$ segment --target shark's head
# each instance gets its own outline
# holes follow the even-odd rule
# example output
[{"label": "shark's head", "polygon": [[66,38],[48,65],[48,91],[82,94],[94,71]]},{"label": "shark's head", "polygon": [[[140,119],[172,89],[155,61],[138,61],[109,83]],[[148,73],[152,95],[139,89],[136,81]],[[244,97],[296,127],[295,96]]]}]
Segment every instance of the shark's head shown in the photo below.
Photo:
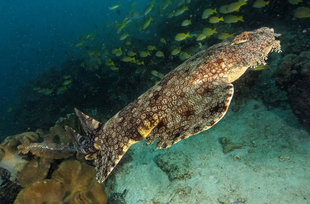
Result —
[{"label": "shark's head", "polygon": [[256,67],[257,65],[266,64],[267,57],[270,52],[281,52],[280,45],[280,41],[275,38],[280,36],[280,34],[276,34],[272,28],[263,27],[256,30],[249,32],[244,32],[236,36],[230,43],[225,50],[225,54],[228,59],[226,66],[228,69],[227,75],[229,82],[232,82],[239,78],[248,68],[252,67]]}]

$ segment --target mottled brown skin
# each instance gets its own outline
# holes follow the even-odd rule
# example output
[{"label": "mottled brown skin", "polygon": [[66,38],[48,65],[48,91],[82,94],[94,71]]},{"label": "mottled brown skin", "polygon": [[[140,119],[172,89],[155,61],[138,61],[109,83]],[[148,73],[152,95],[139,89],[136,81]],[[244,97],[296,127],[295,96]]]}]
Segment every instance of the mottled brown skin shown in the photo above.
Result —
[{"label": "mottled brown skin", "polygon": [[234,41],[227,41],[213,46],[206,50],[201,51],[169,73],[161,81],[123,109],[103,125],[88,116],[77,110],[76,112],[88,137],[84,141],[81,136],[71,129],[67,128],[68,132],[75,138],[78,150],[86,154],[86,158],[95,160],[97,171],[97,178],[98,182],[103,182],[107,177],[131,145],[142,140],[147,139],[147,143],[151,144],[158,139],[157,148],[167,148],[179,141],[209,128],[215,124],[223,117],[227,110],[233,95],[233,86],[231,83],[240,77],[250,67],[254,67],[260,64],[264,64],[269,52],[274,51],[280,51],[280,42],[274,38],[280,35],[274,33],[273,29],[265,28],[261,28],[251,32],[245,32],[235,37]]}]

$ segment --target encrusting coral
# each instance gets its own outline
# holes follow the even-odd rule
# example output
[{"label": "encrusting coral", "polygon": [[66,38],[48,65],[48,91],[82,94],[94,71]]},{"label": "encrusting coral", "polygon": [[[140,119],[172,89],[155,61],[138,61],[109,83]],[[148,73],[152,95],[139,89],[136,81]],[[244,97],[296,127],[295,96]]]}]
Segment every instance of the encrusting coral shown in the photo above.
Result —
[{"label": "encrusting coral", "polygon": [[74,160],[68,160],[61,163],[58,169],[52,174],[52,179],[56,180],[64,184],[65,190],[67,196],[64,198],[64,202],[73,203],[107,203],[107,196],[104,190],[104,185],[97,182],[95,178],[96,173],[94,168],[90,166],[85,163]]},{"label": "encrusting coral", "polygon": [[32,141],[36,141],[39,137],[38,133],[32,132],[26,132],[14,136],[10,136],[6,138],[2,144],[0,146],[0,167],[7,169],[10,172],[11,176],[10,180],[15,180],[20,172],[28,162],[27,160],[23,159],[21,155],[18,154],[17,146],[23,144],[30,144]]},{"label": "encrusting coral", "polygon": [[54,180],[43,180],[45,181],[40,181],[32,184],[30,185],[19,193],[14,203],[16,204],[20,204],[29,203],[34,204],[41,203],[39,204],[46,203],[51,203],[55,204],[60,203],[58,204],[63,203],[62,200],[64,196],[65,192],[64,191],[64,187],[61,183]]},{"label": "encrusting coral", "polygon": [[[67,135],[63,131],[63,127],[57,123],[48,133],[41,130],[34,132],[28,132],[8,137],[5,140],[0,146],[0,167],[4,168],[9,172],[10,178],[19,188],[16,194],[18,193],[15,203],[107,203],[107,196],[104,190],[104,185],[97,183],[95,169],[85,163],[75,160],[66,160],[61,163],[61,159],[66,159],[75,155],[76,149],[67,142],[71,139],[66,139]],[[21,186],[23,189],[19,192]],[[60,165],[55,169],[60,162]]]},{"label": "encrusting coral", "polygon": [[95,178],[95,169],[85,163],[74,160],[68,160],[61,163],[57,170],[53,172],[51,179],[46,179],[42,181],[36,182],[30,185],[24,189],[18,194],[15,204],[24,203],[95,203],[102,204],[107,203],[107,196],[104,190],[104,185],[97,182]]},{"label": "encrusting coral", "polygon": [[46,178],[47,175],[51,165],[51,161],[47,159],[41,158],[40,158],[36,160],[31,160],[30,162],[26,164],[22,171],[20,173],[18,179],[19,184],[23,187],[25,187],[29,185],[38,181],[41,181]]}]

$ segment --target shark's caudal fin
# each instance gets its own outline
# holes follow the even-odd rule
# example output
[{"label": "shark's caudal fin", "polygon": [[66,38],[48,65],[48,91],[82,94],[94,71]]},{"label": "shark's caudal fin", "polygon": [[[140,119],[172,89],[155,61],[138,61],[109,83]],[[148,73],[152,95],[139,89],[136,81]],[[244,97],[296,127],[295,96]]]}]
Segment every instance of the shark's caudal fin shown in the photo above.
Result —
[{"label": "shark's caudal fin", "polygon": [[96,164],[96,172],[97,170],[96,178],[98,182],[102,183],[108,176],[120,160],[124,155],[130,146],[135,142],[128,138],[124,135],[117,132],[111,132],[107,133],[102,124],[89,116],[76,109],[75,110],[76,114],[80,120],[82,126],[85,133],[86,133],[86,137],[83,137],[70,127],[66,127],[67,132],[72,138],[74,144],[77,151],[85,155],[85,159],[90,160],[94,160]]},{"label": "shark's caudal fin", "polygon": [[102,124],[94,119],[88,116],[77,109],[75,108],[76,115],[77,115],[81,123],[83,129],[86,134],[87,137],[84,137],[78,133],[73,129],[70,127],[66,126],[65,128],[67,133],[71,138],[74,145],[78,153],[84,154],[86,159],[91,160],[96,156],[96,152],[98,151],[98,148],[96,148],[95,139],[102,126]]}]

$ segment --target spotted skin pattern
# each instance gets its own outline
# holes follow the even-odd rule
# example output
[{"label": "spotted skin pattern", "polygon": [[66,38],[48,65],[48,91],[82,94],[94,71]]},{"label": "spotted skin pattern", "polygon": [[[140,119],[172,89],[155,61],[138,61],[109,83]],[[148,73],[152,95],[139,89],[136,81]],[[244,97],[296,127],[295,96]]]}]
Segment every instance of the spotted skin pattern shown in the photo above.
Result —
[{"label": "spotted skin pattern", "polygon": [[76,114],[80,119],[85,132],[88,137],[84,138],[67,126],[68,133],[72,136],[79,151],[85,154],[87,159],[95,159],[97,173],[96,177],[99,182],[103,182],[132,144],[146,139],[148,144],[151,144],[157,140],[157,148],[167,148],[179,141],[210,128],[220,120],[225,114],[228,108],[232,98],[234,89],[231,83],[243,75],[246,70],[250,67],[254,67],[261,64],[265,64],[269,52],[274,51],[280,52],[280,42],[275,39],[280,34],[275,34],[273,29],[264,27],[253,31],[241,33],[232,40],[220,43],[198,53],[180,65],[168,74],[156,85],[150,89],[120,111],[103,125],[97,121],[81,112],[76,109]]}]

